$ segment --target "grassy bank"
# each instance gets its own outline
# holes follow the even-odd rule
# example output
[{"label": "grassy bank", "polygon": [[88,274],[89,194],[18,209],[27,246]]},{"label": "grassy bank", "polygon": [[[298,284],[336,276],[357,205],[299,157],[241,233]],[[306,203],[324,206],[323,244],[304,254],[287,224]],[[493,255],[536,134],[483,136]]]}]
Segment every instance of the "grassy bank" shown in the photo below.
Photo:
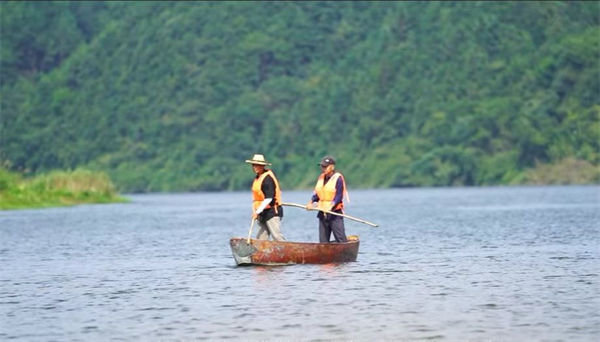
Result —
[{"label": "grassy bank", "polygon": [[587,161],[569,157],[552,164],[539,164],[534,168],[528,170],[513,179],[509,184],[514,185],[575,185],[600,184],[600,167]]},{"label": "grassy bank", "polygon": [[78,169],[78,170],[66,172],[62,171],[56,171],[45,175],[41,175],[34,178],[24,178],[17,174],[0,168],[0,210],[13,209],[37,208],[67,206],[88,203],[103,203],[126,202],[126,198],[120,197],[107,174]]}]

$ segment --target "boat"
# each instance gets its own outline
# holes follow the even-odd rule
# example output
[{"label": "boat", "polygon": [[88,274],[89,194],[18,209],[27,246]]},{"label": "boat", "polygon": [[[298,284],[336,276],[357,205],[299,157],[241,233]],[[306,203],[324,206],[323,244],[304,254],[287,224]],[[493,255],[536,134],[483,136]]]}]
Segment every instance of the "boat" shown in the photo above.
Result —
[{"label": "boat", "polygon": [[235,261],[238,266],[251,265],[270,265],[311,264],[324,264],[333,263],[352,262],[356,261],[360,242],[357,235],[352,235],[348,237],[348,242],[340,243],[319,243],[299,242],[275,241],[251,239],[249,243],[247,238],[230,238],[230,245]]}]

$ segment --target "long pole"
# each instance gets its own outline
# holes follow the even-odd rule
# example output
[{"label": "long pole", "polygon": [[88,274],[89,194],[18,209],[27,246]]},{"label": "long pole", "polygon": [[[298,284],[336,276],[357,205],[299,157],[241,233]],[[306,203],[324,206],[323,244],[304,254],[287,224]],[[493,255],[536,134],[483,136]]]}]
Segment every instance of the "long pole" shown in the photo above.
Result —
[{"label": "long pole", "polygon": [[369,226],[378,227],[378,225],[370,222],[353,217],[349,215],[337,213],[330,211],[325,210],[316,208],[307,208],[306,206],[294,203],[281,203],[282,206],[288,206],[302,208],[311,211],[321,211],[328,214],[344,217],[361,223],[369,225]]},{"label": "long pole", "polygon": [[247,243],[250,244],[250,240],[253,228],[255,221],[255,220],[253,217],[250,229],[247,240]]}]

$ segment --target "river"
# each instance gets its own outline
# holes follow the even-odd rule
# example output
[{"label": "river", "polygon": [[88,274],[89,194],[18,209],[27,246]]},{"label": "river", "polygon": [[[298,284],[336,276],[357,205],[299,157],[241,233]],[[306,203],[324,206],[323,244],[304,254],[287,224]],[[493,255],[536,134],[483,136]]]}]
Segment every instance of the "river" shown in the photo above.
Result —
[{"label": "river", "polygon": [[[15,341],[141,341],[222,340],[419,340],[596,341],[600,340],[600,186],[567,186],[563,187],[507,187],[429,188],[351,191],[346,213],[379,224],[378,229],[346,219],[346,233],[360,235],[361,243],[357,262],[341,264],[264,267],[236,267],[229,246],[230,237],[247,236],[250,225],[250,192],[130,195],[131,203],[77,206],[68,208],[0,211],[0,339]],[[282,228],[288,241],[318,241],[316,213],[286,206]],[[283,191],[283,201],[305,204],[311,195],[305,191]]]}]

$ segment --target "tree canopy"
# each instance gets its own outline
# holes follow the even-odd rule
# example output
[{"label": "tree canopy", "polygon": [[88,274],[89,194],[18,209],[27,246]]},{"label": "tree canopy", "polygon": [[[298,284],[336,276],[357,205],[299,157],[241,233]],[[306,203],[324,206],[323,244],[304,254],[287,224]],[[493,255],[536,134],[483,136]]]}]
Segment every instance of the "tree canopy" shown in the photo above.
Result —
[{"label": "tree canopy", "polygon": [[[252,180],[251,168],[243,161],[260,152],[270,159],[284,189],[311,187],[319,171],[315,164],[326,154],[335,156],[351,187],[391,187],[516,184],[542,180],[546,183],[597,182],[600,157],[600,2],[302,2],[0,2],[0,82],[1,86],[0,157],[9,168],[32,174],[58,169],[72,170],[81,167],[108,173],[120,190],[130,192],[246,189]],[[556,177],[539,177],[550,169],[556,170]],[[581,174],[566,173],[575,164]]]}]

